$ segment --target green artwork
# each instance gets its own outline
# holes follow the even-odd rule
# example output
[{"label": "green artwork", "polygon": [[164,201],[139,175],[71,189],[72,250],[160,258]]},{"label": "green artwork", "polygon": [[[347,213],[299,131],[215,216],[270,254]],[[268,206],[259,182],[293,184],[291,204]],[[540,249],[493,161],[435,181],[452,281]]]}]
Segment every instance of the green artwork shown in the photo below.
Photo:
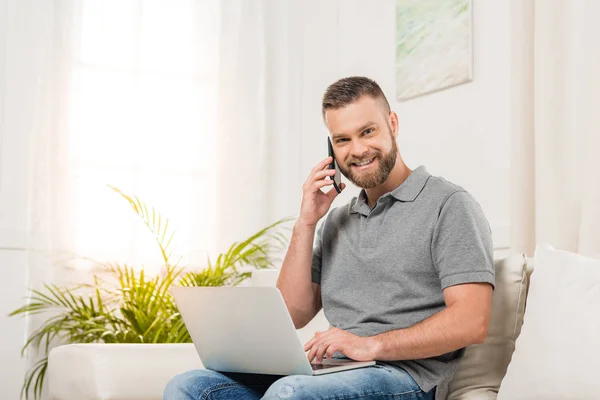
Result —
[{"label": "green artwork", "polygon": [[404,100],[467,82],[471,81],[473,73],[472,41],[471,0],[397,0],[396,23],[396,95],[398,100]]}]

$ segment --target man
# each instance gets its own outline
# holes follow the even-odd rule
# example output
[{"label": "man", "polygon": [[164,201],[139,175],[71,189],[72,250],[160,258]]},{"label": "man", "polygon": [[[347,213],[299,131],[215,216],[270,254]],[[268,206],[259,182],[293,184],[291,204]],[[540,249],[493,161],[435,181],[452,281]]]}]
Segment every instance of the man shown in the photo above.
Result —
[{"label": "man", "polygon": [[405,165],[397,148],[398,120],[377,83],[365,77],[351,77],[337,81],[328,88],[323,99],[323,118],[330,133],[336,159],[342,174],[363,190],[346,205],[331,210],[317,231],[317,223],[328,211],[337,194],[333,187],[325,193],[320,189],[332,185],[329,157],[316,165],[303,186],[301,209],[277,283],[296,327],[302,328],[323,308],[331,327],[326,332],[318,332],[305,346],[309,360],[319,362],[325,357],[376,360],[376,366],[323,375],[274,377],[250,374],[223,374],[211,371],[193,371],[174,378],[165,390],[165,399],[218,399],[233,398],[256,399],[283,399],[352,398],[443,399],[465,346],[483,342],[487,334],[494,281],[491,232],[480,206],[464,189],[441,178],[432,176],[422,166],[413,171]]}]

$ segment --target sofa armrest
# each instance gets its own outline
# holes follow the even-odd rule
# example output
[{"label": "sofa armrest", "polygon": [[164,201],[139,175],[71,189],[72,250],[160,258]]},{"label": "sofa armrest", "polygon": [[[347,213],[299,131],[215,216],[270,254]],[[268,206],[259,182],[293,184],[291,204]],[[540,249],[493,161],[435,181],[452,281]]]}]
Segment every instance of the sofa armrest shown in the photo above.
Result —
[{"label": "sofa armrest", "polygon": [[193,344],[71,344],[55,348],[50,352],[47,381],[50,400],[94,399],[127,400],[160,400],[165,386],[170,379],[177,374],[189,370],[203,368]]}]

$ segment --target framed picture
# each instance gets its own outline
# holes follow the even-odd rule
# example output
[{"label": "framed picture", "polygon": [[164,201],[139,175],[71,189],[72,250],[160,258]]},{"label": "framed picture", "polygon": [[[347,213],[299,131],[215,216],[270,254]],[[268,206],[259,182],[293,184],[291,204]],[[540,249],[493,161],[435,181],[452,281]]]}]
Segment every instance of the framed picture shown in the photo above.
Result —
[{"label": "framed picture", "polygon": [[396,98],[401,101],[461,84],[472,81],[473,77],[472,24],[472,0],[396,0]]}]

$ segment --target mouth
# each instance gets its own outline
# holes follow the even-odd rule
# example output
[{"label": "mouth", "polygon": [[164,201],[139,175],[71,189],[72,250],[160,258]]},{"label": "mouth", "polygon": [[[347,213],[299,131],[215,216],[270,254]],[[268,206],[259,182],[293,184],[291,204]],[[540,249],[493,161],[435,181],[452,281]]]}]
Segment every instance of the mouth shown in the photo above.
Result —
[{"label": "mouth", "polygon": [[370,168],[374,163],[375,159],[376,161],[376,156],[373,157],[368,159],[366,159],[360,162],[355,163],[351,163],[352,167],[358,170],[362,170]]}]

